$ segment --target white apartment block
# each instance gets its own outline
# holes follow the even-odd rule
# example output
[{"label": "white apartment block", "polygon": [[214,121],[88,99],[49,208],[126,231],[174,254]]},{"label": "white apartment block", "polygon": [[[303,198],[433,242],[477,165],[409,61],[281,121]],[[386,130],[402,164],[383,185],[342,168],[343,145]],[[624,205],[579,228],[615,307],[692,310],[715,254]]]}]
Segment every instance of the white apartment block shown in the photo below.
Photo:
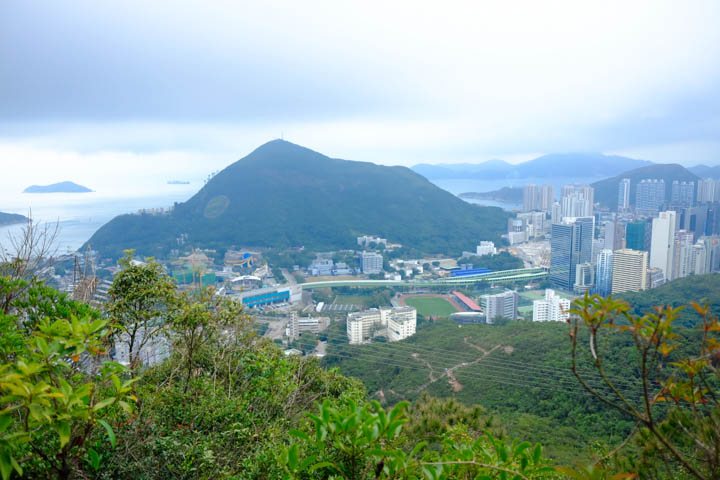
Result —
[{"label": "white apartment block", "polygon": [[558,295],[551,289],[545,289],[545,298],[541,300],[537,300],[533,301],[533,322],[560,321],[567,321],[571,315],[569,313],[571,301]]},{"label": "white apartment block", "polygon": [[371,309],[361,312],[355,312],[348,314],[346,327],[348,339],[350,344],[360,344],[370,340],[376,331],[386,330],[388,341],[398,341],[407,338],[416,332],[417,314],[416,308],[408,307],[394,307],[390,308]]},{"label": "white apartment block", "polygon": [[372,243],[378,245],[382,244],[383,246],[387,247],[387,239],[378,236],[366,235],[356,237],[358,246],[368,247]]},{"label": "white apartment block", "polygon": [[380,253],[368,252],[363,251],[361,257],[362,272],[365,274],[376,274],[382,272],[383,268],[383,257]]},{"label": "white apartment block", "polygon": [[493,241],[481,241],[479,245],[476,246],[476,255],[479,256],[490,255],[494,255],[498,252]]}]

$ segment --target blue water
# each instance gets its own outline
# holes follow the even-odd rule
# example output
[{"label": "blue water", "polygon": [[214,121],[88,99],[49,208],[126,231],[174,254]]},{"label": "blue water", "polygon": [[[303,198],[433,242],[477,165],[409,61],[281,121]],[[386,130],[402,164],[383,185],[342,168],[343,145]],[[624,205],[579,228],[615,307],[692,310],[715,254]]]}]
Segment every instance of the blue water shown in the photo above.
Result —
[{"label": "blue water", "polygon": [[[98,192],[75,194],[9,194],[0,195],[0,211],[31,216],[35,222],[53,225],[58,222],[59,228],[55,243],[58,255],[77,250],[102,226],[117,215],[136,212],[141,209],[162,208],[170,207],[176,202],[186,201],[199,187],[189,185],[159,186],[156,194],[132,195],[105,194]],[[9,247],[9,236],[20,234],[24,224],[0,227],[0,246]]]}]

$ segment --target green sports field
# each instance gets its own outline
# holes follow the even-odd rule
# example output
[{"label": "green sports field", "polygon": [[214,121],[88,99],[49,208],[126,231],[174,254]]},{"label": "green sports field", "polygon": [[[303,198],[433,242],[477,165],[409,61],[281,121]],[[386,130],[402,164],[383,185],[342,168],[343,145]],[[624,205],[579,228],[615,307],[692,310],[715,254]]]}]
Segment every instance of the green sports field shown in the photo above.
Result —
[{"label": "green sports field", "polygon": [[405,299],[405,303],[410,306],[416,308],[419,314],[425,316],[440,316],[444,317],[449,315],[458,311],[453,305],[443,298],[437,297],[430,297],[416,296]]}]

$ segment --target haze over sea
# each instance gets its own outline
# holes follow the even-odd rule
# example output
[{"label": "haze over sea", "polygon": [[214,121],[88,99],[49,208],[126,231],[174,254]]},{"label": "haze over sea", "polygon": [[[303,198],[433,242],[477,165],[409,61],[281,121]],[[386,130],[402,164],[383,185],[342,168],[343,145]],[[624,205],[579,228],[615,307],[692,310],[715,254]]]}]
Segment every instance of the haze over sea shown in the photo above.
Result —
[{"label": "haze over sea", "polygon": [[[183,202],[192,196],[201,186],[203,182],[193,182],[189,185],[171,185],[160,182],[150,188],[124,189],[120,187],[87,193],[69,193],[29,194],[0,190],[0,211],[25,215],[31,214],[34,220],[44,223],[59,222],[59,231],[56,242],[57,252],[61,254],[76,250],[86,242],[97,229],[117,215],[136,212],[141,209],[164,208],[172,206],[176,202]],[[0,245],[7,246],[9,235],[17,234],[24,225],[19,224],[0,228]]]},{"label": "haze over sea", "polygon": [[[97,191],[85,193],[28,194],[4,189],[0,191],[0,211],[25,215],[31,214],[34,220],[44,223],[59,222],[59,231],[56,242],[58,255],[77,250],[104,224],[118,215],[136,212],[141,209],[167,208],[178,202],[184,202],[197,192],[203,185],[202,180],[191,181],[190,185],[169,185],[161,180],[151,184],[145,178],[143,183],[130,186],[118,185],[111,187],[105,186]],[[432,180],[436,185],[456,195],[465,192],[484,192],[496,190],[505,186],[512,187],[520,187],[529,183],[552,183],[558,192],[563,183],[588,183],[599,179],[541,178],[485,180],[479,179],[452,179]],[[22,229],[23,224],[0,227],[0,245],[8,246],[8,235],[16,235]],[[469,202],[490,206],[496,206],[509,210],[518,209],[521,205],[490,200],[472,200]],[[86,185],[92,189],[94,185]]]}]

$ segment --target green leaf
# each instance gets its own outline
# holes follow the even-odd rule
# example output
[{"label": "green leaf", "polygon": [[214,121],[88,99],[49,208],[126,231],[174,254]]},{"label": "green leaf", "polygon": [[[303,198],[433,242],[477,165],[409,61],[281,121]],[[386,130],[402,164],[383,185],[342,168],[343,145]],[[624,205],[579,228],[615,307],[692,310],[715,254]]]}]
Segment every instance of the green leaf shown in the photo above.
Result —
[{"label": "green leaf", "polygon": [[540,444],[538,442],[534,448],[532,454],[533,463],[537,465],[540,461],[542,453],[542,448]]},{"label": "green leaf", "polygon": [[109,440],[114,449],[115,445],[116,447],[116,437],[114,432],[112,428],[106,421],[102,419],[98,419],[97,422],[104,427],[108,435]]},{"label": "green leaf", "polygon": [[306,433],[299,430],[290,430],[289,434],[295,437],[308,441],[310,441],[310,437]]},{"label": "green leaf", "polygon": [[89,459],[89,463],[93,470],[98,470],[100,466],[100,456],[97,451],[91,448],[90,447],[88,451]]},{"label": "green leaf", "polygon": [[99,402],[93,407],[93,411],[97,411],[115,402],[116,398],[117,397],[109,397]]},{"label": "green leaf", "polygon": [[70,440],[71,426],[69,422],[64,421],[58,423],[56,427],[56,432],[58,433],[60,440],[60,448],[64,447]]},{"label": "green leaf", "polygon": [[338,472],[340,472],[340,471],[333,463],[326,461],[313,465],[308,471],[313,472],[319,469],[324,468],[330,468]]},{"label": "green leaf", "polygon": [[0,417],[0,433],[4,432],[13,422],[13,418],[9,415],[5,415]]},{"label": "green leaf", "polygon": [[10,460],[10,456],[8,452],[0,452],[0,475],[2,476],[2,480],[9,480],[13,468]]}]

